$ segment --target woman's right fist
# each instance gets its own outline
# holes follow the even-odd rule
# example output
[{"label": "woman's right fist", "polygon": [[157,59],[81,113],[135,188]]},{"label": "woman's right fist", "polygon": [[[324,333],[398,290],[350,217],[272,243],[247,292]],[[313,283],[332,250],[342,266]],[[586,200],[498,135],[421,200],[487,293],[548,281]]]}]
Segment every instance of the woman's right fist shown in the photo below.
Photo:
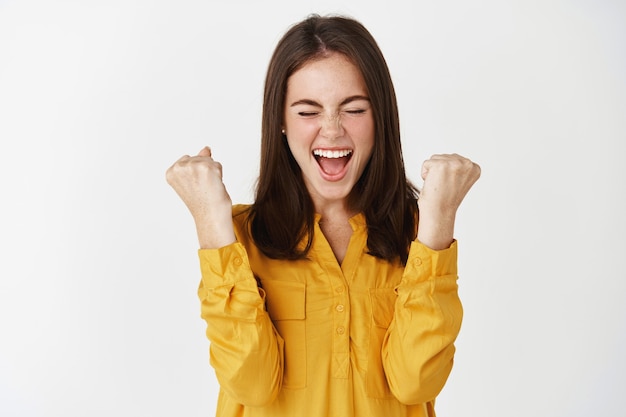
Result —
[{"label": "woman's right fist", "polygon": [[185,155],[175,162],[166,172],[166,179],[168,183],[177,193],[189,210],[195,221],[201,248],[219,248],[235,241],[232,220],[232,202],[222,181],[222,165],[213,159],[210,148],[205,147],[195,156]]}]

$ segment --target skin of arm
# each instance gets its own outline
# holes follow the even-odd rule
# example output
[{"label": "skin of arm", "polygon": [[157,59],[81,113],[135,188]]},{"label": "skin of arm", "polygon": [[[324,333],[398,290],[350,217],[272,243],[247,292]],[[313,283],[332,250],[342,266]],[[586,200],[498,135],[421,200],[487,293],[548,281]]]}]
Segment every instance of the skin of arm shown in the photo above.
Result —
[{"label": "skin of arm", "polygon": [[456,154],[442,154],[433,156],[423,163],[421,173],[424,183],[418,200],[419,210],[419,219],[417,240],[434,250],[447,249],[454,239],[454,227],[456,212],[466,194],[475,182],[479,179],[481,172],[480,167],[470,160]]},{"label": "skin of arm", "polygon": [[228,245],[236,241],[232,219],[232,202],[222,181],[222,167],[220,163],[214,160],[209,147],[205,147],[195,156],[184,155],[166,171],[166,180],[171,185],[188,208],[195,222],[199,243],[201,249],[217,249]]}]

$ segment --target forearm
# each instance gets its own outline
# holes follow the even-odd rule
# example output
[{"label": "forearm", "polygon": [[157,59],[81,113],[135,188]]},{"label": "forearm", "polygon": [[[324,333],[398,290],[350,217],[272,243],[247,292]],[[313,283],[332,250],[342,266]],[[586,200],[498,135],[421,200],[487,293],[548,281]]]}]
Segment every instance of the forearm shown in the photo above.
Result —
[{"label": "forearm", "polygon": [[440,250],[448,248],[454,240],[454,229],[456,213],[452,211],[445,212],[440,210],[426,209],[420,207],[418,227],[417,240],[433,250]]},{"label": "forearm", "polygon": [[236,238],[233,224],[231,210],[215,215],[198,215],[194,217],[199,244],[200,249],[218,249],[229,245],[236,242]]},{"label": "forearm", "polygon": [[221,388],[239,403],[251,406],[258,406],[270,403],[277,395],[282,383],[283,353],[283,343],[264,308],[264,293],[258,287],[249,265],[246,253],[241,245],[235,244],[216,250],[200,250],[199,254],[201,262],[202,280],[199,291],[203,319],[207,322],[207,336],[211,343],[211,364],[214,368]]},{"label": "forearm", "polygon": [[400,401],[407,404],[423,403],[434,399],[442,389],[451,371],[455,349],[454,342],[459,332],[462,318],[462,307],[457,293],[456,256],[456,241],[450,248],[439,252],[432,251],[418,243],[414,243],[402,283],[398,287],[394,318],[387,332],[383,345],[383,364],[391,390]]}]

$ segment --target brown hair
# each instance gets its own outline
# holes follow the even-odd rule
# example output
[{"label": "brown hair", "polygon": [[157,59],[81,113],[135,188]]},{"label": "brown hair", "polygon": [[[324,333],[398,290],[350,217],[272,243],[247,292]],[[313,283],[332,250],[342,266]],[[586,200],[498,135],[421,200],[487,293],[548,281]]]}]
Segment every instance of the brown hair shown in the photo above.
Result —
[{"label": "brown hair", "polygon": [[361,72],[367,87],[374,116],[375,134],[373,154],[361,177],[355,185],[349,197],[351,207],[364,213],[368,229],[368,250],[371,255],[391,261],[399,259],[405,264],[411,241],[415,238],[417,229],[417,190],[406,178],[401,148],[398,111],[394,88],[386,62],[374,39],[362,24],[352,19],[338,16],[323,17],[313,15],[289,29],[279,42],[270,61],[265,82],[263,110],[260,173],[257,184],[255,203],[251,207],[250,230],[255,243],[266,256],[279,259],[300,259],[306,257],[312,243],[315,213],[313,203],[304,183],[301,172],[281,132],[288,78],[307,63],[333,52],[344,54]]}]

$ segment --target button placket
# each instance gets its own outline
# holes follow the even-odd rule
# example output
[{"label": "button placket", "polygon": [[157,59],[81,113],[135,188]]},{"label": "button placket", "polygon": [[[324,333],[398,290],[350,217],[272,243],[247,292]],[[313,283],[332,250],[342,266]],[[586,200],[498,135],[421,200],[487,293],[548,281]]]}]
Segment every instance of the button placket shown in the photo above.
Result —
[{"label": "button placket", "polygon": [[334,307],[332,312],[334,328],[333,331],[333,354],[334,358],[333,365],[333,376],[336,378],[347,378],[349,373],[349,328],[350,324],[349,315],[349,295],[346,286],[339,286],[335,288],[335,295],[333,298]]}]

